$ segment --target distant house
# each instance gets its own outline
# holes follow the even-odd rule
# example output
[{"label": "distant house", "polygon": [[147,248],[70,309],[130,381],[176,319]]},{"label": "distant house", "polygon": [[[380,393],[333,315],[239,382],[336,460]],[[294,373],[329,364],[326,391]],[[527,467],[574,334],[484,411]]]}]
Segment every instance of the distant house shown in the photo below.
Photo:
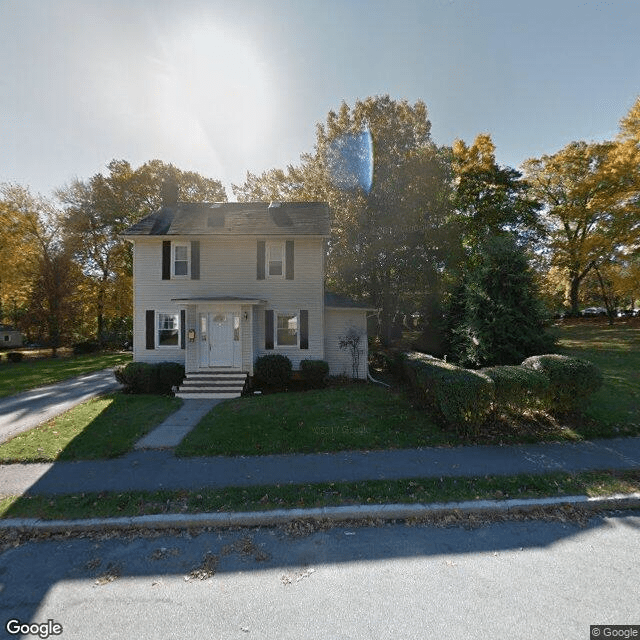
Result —
[{"label": "distant house", "polygon": [[338,348],[339,339],[352,329],[362,335],[358,377],[367,378],[367,316],[372,310],[351,300],[326,293],[324,289],[325,244],[330,234],[330,217],[328,204],[320,202],[280,203],[181,203],[176,198],[125,231],[123,235],[134,246],[134,305],[133,350],[134,360],[144,362],[172,361],[184,363],[188,378],[177,394],[182,397],[233,397],[238,395],[257,358],[265,354],[278,353],[289,357],[295,370],[305,358],[327,360],[332,375],[352,375],[352,360],[349,352]]},{"label": "distant house", "polygon": [[22,333],[13,327],[8,325],[0,324],[0,348],[13,348],[22,346],[23,342]]}]

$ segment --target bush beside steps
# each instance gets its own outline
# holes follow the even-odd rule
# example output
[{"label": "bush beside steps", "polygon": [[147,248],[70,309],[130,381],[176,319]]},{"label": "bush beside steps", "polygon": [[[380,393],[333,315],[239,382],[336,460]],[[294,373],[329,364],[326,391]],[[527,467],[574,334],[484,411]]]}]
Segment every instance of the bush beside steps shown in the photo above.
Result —
[{"label": "bush beside steps", "polygon": [[124,386],[124,393],[141,394],[174,395],[174,388],[180,386],[185,376],[185,369],[183,365],[171,362],[150,363],[136,362],[131,362],[126,365],[115,368],[115,379]]}]

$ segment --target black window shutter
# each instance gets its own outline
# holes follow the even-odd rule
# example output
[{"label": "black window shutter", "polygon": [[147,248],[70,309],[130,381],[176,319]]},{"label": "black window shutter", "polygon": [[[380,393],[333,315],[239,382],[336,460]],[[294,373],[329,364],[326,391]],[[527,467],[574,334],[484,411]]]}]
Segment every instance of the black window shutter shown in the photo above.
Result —
[{"label": "black window shutter", "polygon": [[274,349],[274,310],[265,310],[265,349]]},{"label": "black window shutter", "polygon": [[294,280],[294,240],[287,240],[285,246],[285,270],[287,280]]},{"label": "black window shutter", "polygon": [[265,280],[265,271],[266,249],[266,245],[265,241],[257,240],[257,280]]},{"label": "black window shutter", "polygon": [[195,240],[191,242],[191,280],[200,280],[200,241]]},{"label": "black window shutter", "polygon": [[180,341],[181,349],[185,349],[185,342],[186,316],[186,312],[184,309],[180,311]]},{"label": "black window shutter", "polygon": [[171,241],[163,241],[162,246],[162,280],[169,280],[171,277]]},{"label": "black window shutter", "polygon": [[309,349],[309,314],[308,310],[300,310],[300,349]]},{"label": "black window shutter", "polygon": [[146,349],[155,349],[155,314],[154,310],[146,310]]}]

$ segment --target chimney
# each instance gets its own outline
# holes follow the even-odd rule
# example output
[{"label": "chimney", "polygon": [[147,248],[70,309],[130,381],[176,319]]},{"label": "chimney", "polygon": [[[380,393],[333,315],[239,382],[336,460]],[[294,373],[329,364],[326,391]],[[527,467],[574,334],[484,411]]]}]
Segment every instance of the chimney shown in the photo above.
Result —
[{"label": "chimney", "polygon": [[176,205],[178,201],[179,191],[179,187],[177,183],[174,179],[170,178],[166,178],[163,182],[162,187],[162,207],[172,207]]}]

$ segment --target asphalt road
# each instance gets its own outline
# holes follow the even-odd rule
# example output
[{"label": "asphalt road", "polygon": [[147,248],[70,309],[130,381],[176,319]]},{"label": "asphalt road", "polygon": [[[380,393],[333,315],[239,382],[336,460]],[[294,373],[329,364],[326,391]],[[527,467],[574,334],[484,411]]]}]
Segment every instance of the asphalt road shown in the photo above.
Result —
[{"label": "asphalt road", "polygon": [[0,443],[12,437],[64,412],[94,396],[120,388],[122,386],[115,380],[112,368],[84,375],[55,384],[42,387],[13,396],[0,399]]},{"label": "asphalt road", "polygon": [[294,537],[282,529],[242,530],[149,538],[73,539],[27,543],[0,553],[0,619],[3,628],[8,619],[63,625],[61,639],[179,638],[308,640],[464,638],[588,640],[590,624],[640,624],[637,557],[640,550],[640,511],[591,518],[586,527],[572,522],[525,521],[496,523],[472,529],[399,524],[331,529]]}]

